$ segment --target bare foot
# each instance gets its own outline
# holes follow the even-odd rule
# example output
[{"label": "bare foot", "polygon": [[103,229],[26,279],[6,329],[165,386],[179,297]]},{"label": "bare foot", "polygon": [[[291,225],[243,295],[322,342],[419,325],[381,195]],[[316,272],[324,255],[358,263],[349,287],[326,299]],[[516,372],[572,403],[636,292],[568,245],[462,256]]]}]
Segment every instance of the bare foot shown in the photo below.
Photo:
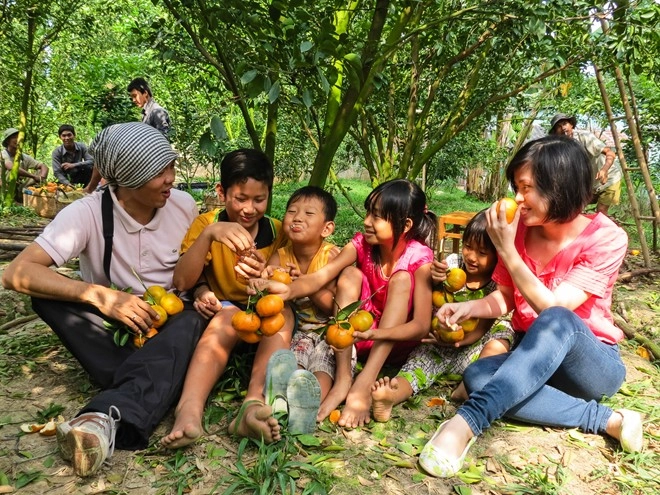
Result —
[{"label": "bare foot", "polygon": [[347,380],[343,381],[338,381],[334,384],[321,404],[317,416],[317,422],[322,422],[333,410],[337,409],[339,405],[343,403],[347,396],[352,384],[352,380]]},{"label": "bare foot", "polygon": [[352,428],[361,427],[370,422],[371,392],[369,389],[349,392],[346,400],[346,405],[343,410],[340,418],[338,424],[343,427]]},{"label": "bare foot", "polygon": [[269,444],[281,439],[279,422],[272,415],[272,408],[260,401],[245,401],[236,417],[230,424],[228,429],[230,433],[243,437],[249,437],[257,440],[261,440]]},{"label": "bare foot", "polygon": [[194,442],[201,437],[203,432],[202,423],[202,416],[203,412],[189,403],[183,403],[175,412],[175,422],[169,434],[161,438],[160,442],[163,447],[170,449],[175,449],[186,446]]},{"label": "bare foot", "polygon": [[461,382],[457,388],[453,391],[451,395],[451,399],[458,402],[463,402],[467,400],[469,398],[467,392],[466,388],[463,382]]},{"label": "bare foot", "polygon": [[376,422],[386,422],[390,419],[393,406],[399,403],[397,399],[397,395],[399,391],[399,381],[396,377],[390,380],[390,377],[383,377],[376,381],[372,387],[371,391],[371,395],[373,402],[373,415]]}]

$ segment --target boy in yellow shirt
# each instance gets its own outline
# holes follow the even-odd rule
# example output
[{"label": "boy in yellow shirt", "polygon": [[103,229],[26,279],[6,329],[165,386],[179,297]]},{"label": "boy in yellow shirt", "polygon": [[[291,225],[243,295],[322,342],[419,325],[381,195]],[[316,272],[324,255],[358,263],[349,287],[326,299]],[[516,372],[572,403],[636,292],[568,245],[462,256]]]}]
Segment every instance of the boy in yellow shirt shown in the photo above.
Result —
[{"label": "boy in yellow shirt", "polygon": [[[273,252],[285,242],[280,221],[265,216],[273,182],[273,166],[262,152],[251,149],[240,149],[228,154],[221,163],[221,180],[217,189],[219,196],[225,200],[225,209],[202,214],[194,221],[182,243],[182,254],[174,270],[174,284],[180,290],[192,290],[197,311],[211,320],[200,340],[189,365],[180,399],[175,411],[175,423],[170,433],[161,439],[161,444],[168,448],[177,448],[190,444],[202,435],[202,417],[206,401],[213,387],[224,371],[231,353],[240,340],[231,323],[232,316],[246,306],[248,298],[246,289],[247,279],[261,274]],[[264,337],[258,344],[245,401],[229,429],[231,433],[263,440],[268,443],[280,440],[280,427],[269,406],[264,403],[263,393],[267,363],[274,351],[289,348],[293,323],[293,314],[287,306],[285,310],[286,328],[269,337]]]}]

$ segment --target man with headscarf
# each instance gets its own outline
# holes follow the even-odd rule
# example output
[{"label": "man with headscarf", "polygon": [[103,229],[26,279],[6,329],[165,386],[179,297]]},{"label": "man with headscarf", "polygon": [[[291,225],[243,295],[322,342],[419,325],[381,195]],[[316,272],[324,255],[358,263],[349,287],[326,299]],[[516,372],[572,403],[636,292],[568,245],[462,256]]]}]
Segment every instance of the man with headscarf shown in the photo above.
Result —
[{"label": "man with headscarf", "polygon": [[[6,268],[2,280],[4,287],[30,295],[35,312],[49,325],[102,390],[73,419],[57,426],[57,440],[63,458],[72,462],[76,475],[92,475],[115,448],[133,450],[146,448],[151,433],[179,396],[190,357],[205,326],[205,320],[187,303],[183,312],[168,319],[158,334],[139,349],[130,345],[116,346],[105,322],[123,324],[134,333],[147,332],[157,318],[155,310],[140,297],[146,286],[159,285],[168,290],[173,288],[172,277],[182,239],[197,212],[195,201],[186,193],[173,188],[176,155],[163,135],[150,126],[140,123],[127,123],[110,126],[99,133],[90,146],[96,165],[108,184],[107,188],[76,201],[60,212],[39,237]],[[59,266],[79,256],[82,281],[67,278],[50,269],[51,265]]]},{"label": "man with headscarf", "polygon": [[564,135],[575,140],[581,144],[589,156],[594,178],[593,195],[592,203],[596,203],[596,211],[607,215],[610,206],[619,204],[621,187],[622,171],[618,160],[614,151],[592,133],[585,130],[575,129],[577,121],[575,116],[560,113],[555,115],[551,121],[549,134]]}]

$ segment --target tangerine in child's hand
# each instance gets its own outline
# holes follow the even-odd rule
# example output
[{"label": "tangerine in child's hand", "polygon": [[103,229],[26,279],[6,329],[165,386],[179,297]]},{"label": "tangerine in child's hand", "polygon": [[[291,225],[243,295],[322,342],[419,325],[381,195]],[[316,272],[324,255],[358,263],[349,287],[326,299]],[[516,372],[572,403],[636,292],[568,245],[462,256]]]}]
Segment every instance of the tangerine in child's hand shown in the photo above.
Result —
[{"label": "tangerine in child's hand", "polygon": [[351,324],[347,321],[340,321],[336,323],[328,326],[325,336],[326,343],[329,345],[338,349],[343,349],[352,345],[354,340],[353,336],[354,330]]},{"label": "tangerine in child's hand", "polygon": [[270,277],[270,281],[271,280],[283,283],[288,285],[293,281],[290,275],[287,271],[280,268],[275,269]]},{"label": "tangerine in child's hand", "polygon": [[351,325],[356,331],[363,332],[368,330],[372,327],[374,319],[372,314],[368,311],[364,310],[360,310],[347,319]]},{"label": "tangerine in child's hand", "polygon": [[260,317],[265,317],[272,316],[276,315],[282,311],[284,307],[284,302],[282,298],[278,295],[274,294],[270,294],[260,298],[257,302],[255,306],[256,311]]},{"label": "tangerine in child's hand", "polygon": [[465,286],[467,277],[465,271],[460,268],[455,267],[447,271],[447,278],[444,284],[447,291],[452,293],[456,292],[460,290]]}]

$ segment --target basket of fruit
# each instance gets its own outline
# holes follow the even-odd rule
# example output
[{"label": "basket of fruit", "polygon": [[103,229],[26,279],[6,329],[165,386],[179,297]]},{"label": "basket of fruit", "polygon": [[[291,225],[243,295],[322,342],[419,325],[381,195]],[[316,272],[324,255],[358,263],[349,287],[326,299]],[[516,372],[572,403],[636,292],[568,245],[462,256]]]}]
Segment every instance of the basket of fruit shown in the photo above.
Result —
[{"label": "basket of fruit", "polygon": [[32,186],[23,189],[23,206],[31,209],[38,215],[45,218],[54,218],[56,214],[73,201],[80,198],[84,195],[82,189],[76,189],[67,185],[59,185],[53,182],[49,182],[40,187]]},{"label": "basket of fruit", "polygon": [[218,208],[224,208],[225,204],[224,201],[220,200],[215,192],[204,196],[204,212],[212,211]]}]

